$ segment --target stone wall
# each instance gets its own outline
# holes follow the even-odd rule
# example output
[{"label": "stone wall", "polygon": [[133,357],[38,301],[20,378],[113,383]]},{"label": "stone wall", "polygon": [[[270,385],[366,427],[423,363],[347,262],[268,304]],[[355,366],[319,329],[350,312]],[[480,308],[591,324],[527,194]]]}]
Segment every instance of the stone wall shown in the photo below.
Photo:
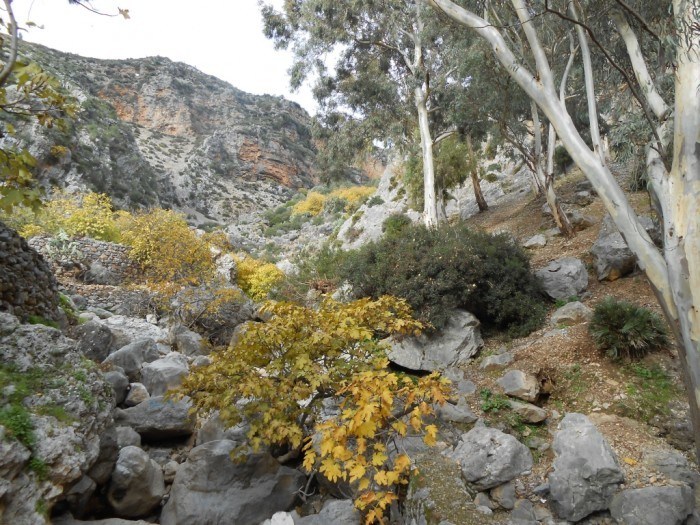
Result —
[{"label": "stone wall", "polygon": [[39,253],[30,247],[27,242],[13,230],[0,221],[0,310],[7,311],[24,320],[33,315],[52,320],[58,320],[58,286],[50,266]]},{"label": "stone wall", "polygon": [[[76,238],[71,240],[72,244],[80,254],[80,261],[85,268],[90,269],[85,279],[100,284],[118,285],[126,281],[136,280],[141,272],[139,265],[129,257],[129,247],[119,244],[86,238]],[[46,254],[51,237],[47,236],[37,236],[29,240],[29,245],[41,253]],[[60,265],[54,264],[54,270],[59,274],[62,270]],[[102,267],[97,270],[96,266]]]}]

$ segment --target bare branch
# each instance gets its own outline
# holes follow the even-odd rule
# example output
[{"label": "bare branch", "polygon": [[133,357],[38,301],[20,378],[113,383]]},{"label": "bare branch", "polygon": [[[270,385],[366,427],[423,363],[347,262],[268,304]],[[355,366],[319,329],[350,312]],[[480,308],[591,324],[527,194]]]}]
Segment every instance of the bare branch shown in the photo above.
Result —
[{"label": "bare branch", "polygon": [[9,17],[9,24],[8,28],[11,37],[10,52],[8,59],[0,73],[0,86],[3,86],[7,80],[16,62],[18,46],[18,28],[11,4],[11,0],[3,0]]}]

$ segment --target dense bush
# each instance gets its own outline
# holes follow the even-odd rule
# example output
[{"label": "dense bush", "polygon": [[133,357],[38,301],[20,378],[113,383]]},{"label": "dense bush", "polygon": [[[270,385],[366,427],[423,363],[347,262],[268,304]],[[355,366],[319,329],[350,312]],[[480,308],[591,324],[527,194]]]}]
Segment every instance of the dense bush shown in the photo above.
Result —
[{"label": "dense bush", "polygon": [[421,320],[429,322],[437,328],[444,326],[453,308],[464,308],[476,315],[486,326],[507,330],[511,336],[525,335],[538,327],[544,318],[545,309],[539,283],[531,272],[527,255],[506,235],[493,235],[469,230],[465,225],[452,226],[446,225],[432,231],[420,225],[406,227],[397,234],[367,245],[355,252],[350,253],[340,272],[341,278],[350,282],[358,296],[378,297],[387,294],[405,298]]},{"label": "dense bush", "polygon": [[389,236],[398,234],[405,228],[412,224],[411,219],[407,215],[400,213],[395,213],[386,218],[382,224],[382,230],[385,234]]},{"label": "dense bush", "polygon": [[589,331],[597,347],[609,357],[616,360],[623,358],[639,358],[654,350],[662,347],[668,344],[667,331],[662,319],[657,315],[649,310],[625,301],[620,301],[609,297],[596,306],[593,317],[589,325]]},{"label": "dense bush", "polygon": [[271,291],[283,280],[284,276],[283,272],[272,263],[259,260],[249,256],[236,257],[237,269],[237,283],[244,292],[254,300],[259,301],[266,299]]},{"label": "dense bush", "polygon": [[19,208],[13,211],[12,215],[5,219],[10,226],[16,229],[26,238],[41,234],[55,235],[60,232],[64,232],[72,237],[80,237],[84,236],[109,241],[119,241],[119,234],[113,213],[111,200],[107,195],[89,192],[70,194],[58,190],[35,214],[31,209]]}]

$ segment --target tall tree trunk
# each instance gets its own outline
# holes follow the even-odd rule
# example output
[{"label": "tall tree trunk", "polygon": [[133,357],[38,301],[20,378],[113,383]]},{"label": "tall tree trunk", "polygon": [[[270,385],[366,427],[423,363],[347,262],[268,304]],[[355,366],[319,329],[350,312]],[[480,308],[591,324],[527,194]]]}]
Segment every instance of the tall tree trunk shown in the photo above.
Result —
[{"label": "tall tree trunk", "polygon": [[[602,162],[605,162],[605,153],[600,135],[594,85],[593,70],[587,36],[583,27],[577,24],[575,27],[579,43],[581,49],[588,110],[589,124],[593,149],[600,157]],[[576,9],[575,2],[569,2],[569,10],[573,19],[578,21],[578,14]]]},{"label": "tall tree trunk", "polygon": [[481,188],[477,170],[473,168],[470,172],[470,176],[472,183],[477,204],[480,212],[486,211],[488,209],[488,205],[483,195]]},{"label": "tall tree trunk", "polygon": [[553,172],[551,177],[544,174],[542,163],[542,139],[541,126],[537,106],[533,101],[531,107],[532,111],[535,146],[535,160],[537,179],[544,182],[544,188],[546,200],[550,208],[555,223],[560,231],[564,236],[569,237],[573,235],[573,228],[566,214],[562,208],[554,189],[554,181]]},{"label": "tall tree trunk", "polygon": [[[550,81],[551,73],[536,35],[528,34],[529,47],[538,50],[537,77],[519,62],[498,30],[473,13],[449,0],[430,0],[443,12],[456,21],[472,29],[489,43],[494,54],[509,75],[545,113],[568,152],[599,194],[601,200],[653,288],[678,341],[691,410],[697,459],[700,458],[700,223],[700,155],[696,146],[700,139],[700,70],[700,35],[697,30],[697,18],[693,12],[697,7],[697,1],[673,0],[678,44],[678,52],[675,76],[676,80],[674,158],[671,173],[667,172],[657,151],[651,148],[648,155],[648,171],[663,210],[665,239],[663,256],[656,248],[609,169],[596,152],[591,151],[579,133],[565,107],[558,98]],[[518,10],[519,16],[528,17],[528,10]],[[522,0],[511,0],[516,7],[522,7]]]},{"label": "tall tree trunk", "polygon": [[438,210],[436,192],[436,185],[433,155],[433,142],[431,137],[426,99],[424,91],[421,87],[416,87],[414,91],[415,103],[418,115],[419,130],[420,134],[423,164],[424,188],[424,218],[425,224],[429,229],[438,226]]}]

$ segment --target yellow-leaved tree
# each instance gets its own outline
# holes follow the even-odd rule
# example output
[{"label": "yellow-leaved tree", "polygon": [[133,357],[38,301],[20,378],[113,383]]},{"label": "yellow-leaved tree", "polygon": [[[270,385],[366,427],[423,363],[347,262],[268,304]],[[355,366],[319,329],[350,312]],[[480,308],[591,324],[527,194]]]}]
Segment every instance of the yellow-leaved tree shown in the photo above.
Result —
[{"label": "yellow-leaved tree", "polygon": [[[410,431],[423,434],[426,444],[434,444],[438,428],[426,422],[436,403],[443,404],[449,393],[449,382],[437,374],[416,378],[389,370],[383,339],[390,335],[414,335],[425,327],[412,318],[410,308],[404,300],[385,296],[375,300],[365,298],[347,304],[325,299],[316,310],[289,302],[266,302],[261,311],[267,322],[249,322],[228,348],[212,355],[213,364],[195,369],[185,380],[180,393],[191,397],[195,406],[202,410],[218,410],[224,423],[232,426],[244,421],[249,425],[248,444],[254,451],[272,445],[286,447],[290,455],[303,454],[303,466],[310,472],[317,472],[334,482],[341,480],[350,483],[357,496],[355,504],[364,514],[366,523],[381,522],[388,505],[397,498],[396,487],[407,483],[411,467],[411,459],[401,450],[400,439]],[[332,397],[340,406],[336,417],[324,416],[322,411],[323,401]]]}]

